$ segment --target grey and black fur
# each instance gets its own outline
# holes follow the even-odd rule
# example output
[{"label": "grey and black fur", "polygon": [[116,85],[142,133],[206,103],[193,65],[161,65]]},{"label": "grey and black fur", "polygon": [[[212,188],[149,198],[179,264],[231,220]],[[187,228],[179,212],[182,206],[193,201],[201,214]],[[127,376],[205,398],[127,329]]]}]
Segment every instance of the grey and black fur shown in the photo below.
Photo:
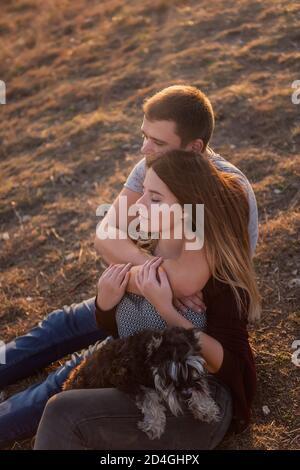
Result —
[{"label": "grey and black fur", "polygon": [[128,337],[115,339],[109,338],[103,341],[97,350],[74,369],[64,384],[63,390],[93,388],[116,388],[134,397],[136,404],[145,418],[137,425],[152,439],[159,438],[164,431],[166,420],[166,405],[176,417],[183,412],[182,407],[184,403],[192,412],[195,418],[207,422],[219,420],[218,407],[210,395],[204,367],[205,362],[201,355],[200,337],[198,329],[186,329],[179,327],[170,327],[163,330],[145,330]]}]

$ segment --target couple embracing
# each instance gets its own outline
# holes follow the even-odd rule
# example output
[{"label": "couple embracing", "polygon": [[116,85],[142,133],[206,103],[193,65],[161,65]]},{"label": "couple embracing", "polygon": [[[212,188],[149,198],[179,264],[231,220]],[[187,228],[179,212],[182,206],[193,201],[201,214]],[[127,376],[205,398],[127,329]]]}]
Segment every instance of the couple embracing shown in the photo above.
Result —
[{"label": "couple embracing", "polygon": [[[250,421],[252,403],[256,388],[255,364],[248,339],[247,325],[260,317],[260,301],[252,261],[258,234],[257,208],[254,193],[244,174],[208,146],[214,127],[214,116],[210,100],[196,87],[180,85],[166,88],[145,101],[144,106],[142,158],[132,170],[122,190],[101,223],[100,229],[114,232],[114,237],[95,237],[95,248],[108,265],[98,281],[96,297],[52,312],[37,327],[6,345],[6,363],[0,366],[0,389],[71,353],[71,359],[49,375],[45,381],[17,394],[0,404],[0,445],[34,435],[38,428],[35,449],[213,449],[220,443],[228,430],[239,432],[245,429]],[[206,423],[194,420],[192,416],[167,417],[166,431],[159,441],[150,441],[136,426],[140,413],[126,394],[114,389],[76,390],[61,392],[62,385],[74,367],[93,352],[93,344],[110,336],[125,337],[147,328],[161,329],[169,326],[199,329],[202,354],[206,364],[211,394],[219,407],[221,419],[216,423]],[[185,204],[191,207],[191,220],[197,237],[196,209],[199,204],[204,206],[203,244],[197,249],[190,249],[183,230],[181,238],[175,235],[178,224],[183,223]],[[141,240],[133,240],[129,228],[132,216],[119,217],[122,197],[126,197],[127,205],[141,207],[140,224],[151,228],[147,246],[142,246]],[[167,223],[154,208],[175,206],[181,208],[182,213],[178,220],[171,216]],[[167,227],[169,237],[163,236]],[[79,353],[75,352],[83,348],[89,348]]]}]

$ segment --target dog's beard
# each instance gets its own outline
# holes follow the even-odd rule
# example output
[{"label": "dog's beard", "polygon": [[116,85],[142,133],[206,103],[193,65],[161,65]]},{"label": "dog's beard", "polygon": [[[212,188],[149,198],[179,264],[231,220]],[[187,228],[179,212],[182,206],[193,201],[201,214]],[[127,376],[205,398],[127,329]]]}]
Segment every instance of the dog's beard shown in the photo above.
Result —
[{"label": "dog's beard", "polygon": [[183,413],[182,408],[175,389],[173,382],[166,383],[166,379],[159,374],[157,368],[154,368],[153,371],[154,384],[157,391],[162,397],[170,409],[173,415],[177,416],[182,413]]},{"label": "dog's beard", "polygon": [[155,388],[168,406],[173,415],[177,416],[183,413],[182,405],[184,402],[192,412],[195,418],[208,422],[217,421],[219,416],[219,411],[217,406],[211,396],[207,382],[205,377],[204,360],[201,356],[190,355],[184,362],[178,362],[172,361],[159,368],[153,368],[152,372]]},{"label": "dog's beard", "polygon": [[136,397],[136,405],[141,411],[143,415],[143,421],[139,421],[138,424],[139,429],[146,433],[150,439],[160,438],[163,433],[165,429],[166,421],[166,409],[162,402],[162,398],[156,390],[145,387],[141,387],[141,394]]}]

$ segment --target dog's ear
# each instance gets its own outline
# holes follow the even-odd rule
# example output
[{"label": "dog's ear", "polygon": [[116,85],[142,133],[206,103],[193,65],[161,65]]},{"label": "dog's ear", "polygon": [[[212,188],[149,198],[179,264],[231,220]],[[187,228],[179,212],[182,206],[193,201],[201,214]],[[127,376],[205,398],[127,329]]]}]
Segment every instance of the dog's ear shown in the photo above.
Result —
[{"label": "dog's ear", "polygon": [[162,342],[163,337],[162,336],[159,332],[153,332],[152,336],[149,341],[147,345],[147,358],[149,359],[152,355],[160,346]]},{"label": "dog's ear", "polygon": [[197,328],[194,328],[190,330],[193,335],[194,342],[193,340],[194,345],[195,353],[196,351],[199,355],[201,353],[202,349],[202,335],[201,337],[202,330],[201,330]]}]

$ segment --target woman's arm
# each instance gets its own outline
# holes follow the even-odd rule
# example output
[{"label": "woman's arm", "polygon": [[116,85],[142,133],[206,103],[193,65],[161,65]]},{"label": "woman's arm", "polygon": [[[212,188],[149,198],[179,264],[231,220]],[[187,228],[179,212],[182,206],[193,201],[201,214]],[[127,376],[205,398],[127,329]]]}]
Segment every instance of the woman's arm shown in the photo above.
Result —
[{"label": "woman's arm", "polygon": [[115,317],[116,307],[124,295],[127,284],[130,276],[129,271],[131,264],[125,265],[110,265],[102,274],[97,285],[97,291],[95,303],[95,313],[97,325],[107,333],[115,337],[118,337],[118,332]]},{"label": "woman's arm", "polygon": [[[186,328],[196,328],[193,324],[181,315],[175,308],[172,303],[173,295],[167,275],[163,268],[159,266],[162,260],[160,257],[155,260],[145,263],[136,278],[137,285],[143,295],[155,308],[168,325],[173,326],[180,326]],[[222,364],[224,354],[222,345],[212,337],[200,331],[199,338],[203,357],[207,364],[208,371],[215,374],[220,368]]]},{"label": "woman's arm", "polygon": [[[200,341],[202,355],[206,362],[206,367],[209,373],[217,373],[220,369],[222,365],[224,356],[224,351],[221,343],[212,337],[201,331],[199,331],[199,343]],[[159,311],[160,314],[169,326],[179,326],[187,329],[191,328],[195,328],[195,325],[188,320],[179,313],[175,308],[171,306],[163,311]]]},{"label": "woman's arm", "polygon": [[116,306],[108,310],[102,310],[98,305],[97,301],[97,297],[96,296],[95,305],[95,314],[96,318],[97,326],[105,331],[108,335],[112,335],[115,338],[119,337],[118,336],[118,332],[116,320],[115,316],[116,314]]},{"label": "woman's arm", "polygon": [[[199,332],[199,339],[203,357],[207,364],[207,370],[215,375],[217,379],[228,386],[233,396],[235,429],[240,431],[244,429],[249,422],[251,414],[251,406],[256,389],[256,375],[254,359],[248,339],[247,322],[248,308],[245,304],[243,312],[240,312],[234,295],[230,287],[216,281],[211,284],[211,292],[209,285],[206,291],[207,313],[207,333]],[[156,309],[169,325],[193,328],[193,324],[183,317],[172,305],[172,291],[166,274],[161,267],[156,273],[155,262],[144,264],[142,271],[137,276],[137,283],[144,296]]]}]

